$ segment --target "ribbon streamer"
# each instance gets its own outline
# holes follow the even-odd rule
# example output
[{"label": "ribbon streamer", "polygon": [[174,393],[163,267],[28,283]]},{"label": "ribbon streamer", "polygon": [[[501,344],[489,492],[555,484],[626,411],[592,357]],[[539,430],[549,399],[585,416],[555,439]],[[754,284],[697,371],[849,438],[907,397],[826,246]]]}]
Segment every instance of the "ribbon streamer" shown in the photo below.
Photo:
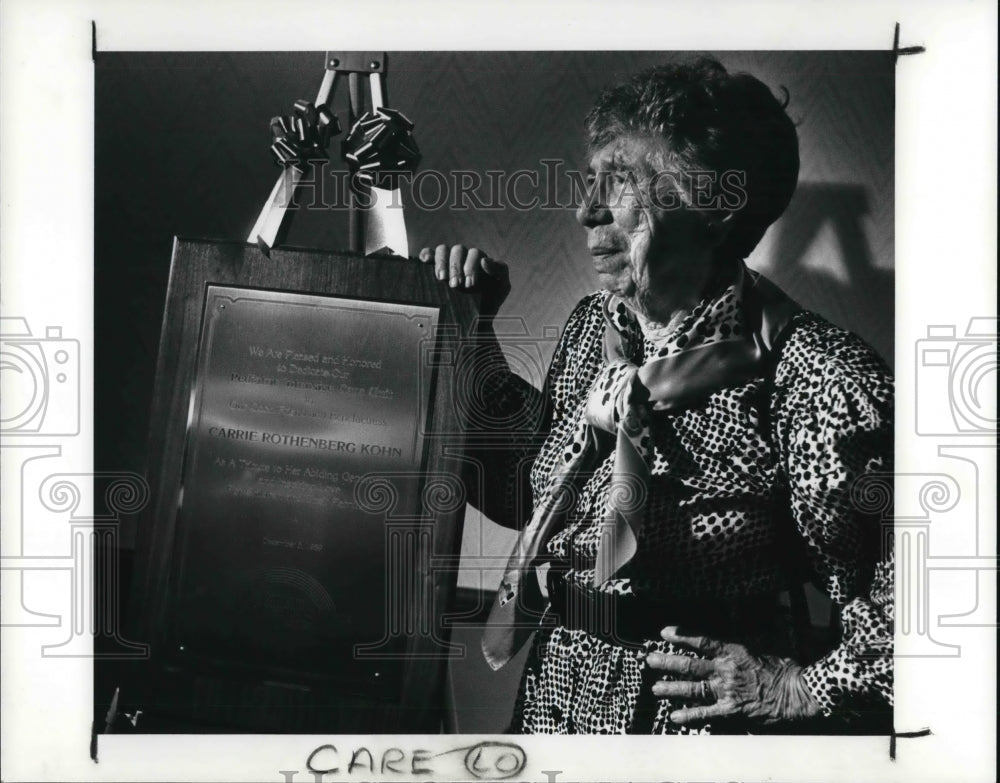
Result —
[{"label": "ribbon streamer", "polygon": [[391,174],[412,170],[420,160],[420,152],[412,135],[413,123],[400,112],[386,107],[378,107],[372,112],[366,112],[352,126],[349,133],[342,143],[342,155],[353,175],[368,185],[378,186],[381,180],[389,178]]},{"label": "ribbon streamer", "polygon": [[312,102],[302,99],[294,102],[292,115],[277,116],[272,119],[270,125],[274,140],[271,146],[271,151],[277,163],[282,167],[303,165],[310,160],[325,159],[331,137],[341,132],[341,126],[336,116],[325,106],[316,107]]}]

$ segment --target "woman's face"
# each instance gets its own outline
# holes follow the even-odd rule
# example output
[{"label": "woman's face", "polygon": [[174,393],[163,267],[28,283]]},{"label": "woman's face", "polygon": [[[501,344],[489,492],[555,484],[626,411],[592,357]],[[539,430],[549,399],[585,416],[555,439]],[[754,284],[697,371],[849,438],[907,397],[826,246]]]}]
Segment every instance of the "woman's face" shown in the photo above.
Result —
[{"label": "woman's face", "polygon": [[678,196],[677,185],[683,173],[669,167],[670,152],[665,141],[654,136],[620,136],[592,153],[588,175],[590,195],[577,211],[577,219],[586,230],[592,260],[603,287],[619,296],[630,308],[655,322],[665,324],[682,309],[692,306],[700,299],[711,274],[712,249],[718,242],[711,240],[702,217],[684,204]]}]

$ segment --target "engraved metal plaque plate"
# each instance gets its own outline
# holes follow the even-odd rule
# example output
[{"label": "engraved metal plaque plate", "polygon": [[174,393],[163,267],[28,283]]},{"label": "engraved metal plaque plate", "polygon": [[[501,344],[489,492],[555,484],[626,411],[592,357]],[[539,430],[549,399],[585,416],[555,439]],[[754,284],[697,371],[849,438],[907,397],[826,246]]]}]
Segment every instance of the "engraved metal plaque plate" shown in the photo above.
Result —
[{"label": "engraved metal plaque plate", "polygon": [[335,297],[209,285],[206,292],[197,371],[190,407],[182,488],[178,504],[178,562],[171,585],[174,654],[185,656],[205,655],[300,670],[322,670],[336,649],[340,657],[355,644],[378,642],[386,632],[387,574],[372,564],[386,563],[385,507],[369,506],[356,488],[365,475],[390,474],[396,512],[420,515],[420,473],[430,385],[421,362],[437,323],[437,308],[354,300]]}]

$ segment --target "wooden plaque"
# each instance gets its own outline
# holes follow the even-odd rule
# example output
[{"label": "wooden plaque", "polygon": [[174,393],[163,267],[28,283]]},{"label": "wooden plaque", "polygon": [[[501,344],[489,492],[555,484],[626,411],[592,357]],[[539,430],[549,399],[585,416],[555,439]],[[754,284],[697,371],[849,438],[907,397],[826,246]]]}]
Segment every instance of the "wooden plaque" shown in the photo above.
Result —
[{"label": "wooden plaque", "polygon": [[452,600],[464,502],[463,441],[455,415],[454,341],[469,333],[478,310],[476,298],[438,283],[431,267],[406,259],[275,248],[268,257],[251,244],[177,239],[174,249],[155,380],[148,459],[152,501],[141,523],[135,585],[136,633],[151,645],[152,657],[142,674],[146,708],[231,731],[288,732],[434,732],[440,728],[444,663],[451,651],[442,618]]}]

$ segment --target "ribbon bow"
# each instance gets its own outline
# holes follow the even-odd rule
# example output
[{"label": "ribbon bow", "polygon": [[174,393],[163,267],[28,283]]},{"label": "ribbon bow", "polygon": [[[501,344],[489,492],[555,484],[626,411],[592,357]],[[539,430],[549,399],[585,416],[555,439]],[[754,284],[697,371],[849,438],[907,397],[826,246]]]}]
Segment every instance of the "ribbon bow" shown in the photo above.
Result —
[{"label": "ribbon bow", "polygon": [[420,160],[420,152],[412,135],[413,123],[399,111],[385,107],[379,107],[372,113],[365,112],[352,126],[349,133],[342,143],[342,155],[353,175],[370,185],[377,185],[381,176],[413,169]]},{"label": "ribbon bow", "polygon": [[293,105],[294,114],[273,117],[270,124],[274,140],[271,146],[271,152],[280,166],[294,165],[299,166],[310,160],[327,158],[327,147],[331,137],[341,132],[341,126],[336,116],[325,106],[316,107],[312,102],[300,98]]}]

